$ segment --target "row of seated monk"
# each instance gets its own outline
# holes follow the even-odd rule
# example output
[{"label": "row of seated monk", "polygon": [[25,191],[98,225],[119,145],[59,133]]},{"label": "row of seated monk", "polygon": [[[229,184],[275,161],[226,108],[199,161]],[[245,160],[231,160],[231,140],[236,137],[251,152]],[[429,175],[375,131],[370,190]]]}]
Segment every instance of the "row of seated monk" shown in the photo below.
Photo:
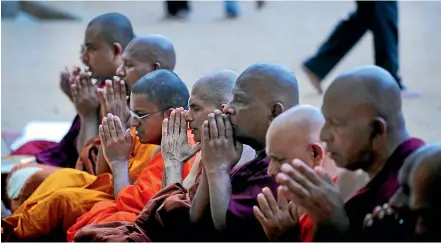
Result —
[{"label": "row of seated monk", "polygon": [[299,87],[295,75],[286,67],[273,63],[259,63],[249,66],[241,74],[225,69],[205,75],[196,81],[190,92],[179,76],[174,73],[176,54],[171,40],[158,34],[135,37],[130,21],[120,13],[107,13],[94,18],[86,28],[81,58],[87,68],[82,70],[78,67],[61,73],[60,86],[78,111],[71,128],[61,142],[53,144],[28,143],[10,156],[33,155],[35,161],[18,165],[9,173],[6,182],[7,198],[2,198],[4,205],[12,211],[11,215],[2,218],[2,241],[309,241],[379,241],[440,240],[435,220],[441,216],[439,206],[440,200],[441,144],[426,144],[408,132],[403,114],[399,87],[388,72],[376,66],[362,66],[340,74],[325,92],[321,109],[299,102]]}]

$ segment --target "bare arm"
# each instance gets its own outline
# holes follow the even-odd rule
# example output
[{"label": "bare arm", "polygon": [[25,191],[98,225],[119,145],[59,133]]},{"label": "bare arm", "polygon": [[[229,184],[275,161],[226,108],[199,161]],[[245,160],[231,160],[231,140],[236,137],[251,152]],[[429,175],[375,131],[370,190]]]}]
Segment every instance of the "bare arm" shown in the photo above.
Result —
[{"label": "bare arm", "polygon": [[201,222],[205,214],[210,208],[210,203],[209,186],[207,176],[204,167],[201,175],[200,182],[200,183],[197,189],[194,199],[192,200],[192,204],[190,208],[190,218],[191,222]]},{"label": "bare arm", "polygon": [[99,121],[98,117],[95,113],[84,117],[81,117],[81,125],[79,134],[77,142],[77,149],[78,153],[80,153],[82,149],[87,142],[93,138],[98,135],[98,131]]},{"label": "bare arm", "polygon": [[104,156],[101,145],[99,148],[97,159],[96,168],[95,170],[97,175],[103,174],[104,173],[108,173],[112,174],[112,171]]},{"label": "bare arm", "polygon": [[229,172],[231,171],[228,169],[218,169],[211,171],[207,171],[208,178],[209,192],[209,197],[212,220],[215,228],[218,232],[222,232],[226,227],[226,215],[231,197],[232,189],[230,177]]},{"label": "bare arm", "polygon": [[116,161],[111,161],[111,165],[113,174],[114,194],[115,199],[116,198],[121,190],[125,187],[129,185],[131,185],[129,176],[128,165],[128,160],[122,161],[114,160]]}]

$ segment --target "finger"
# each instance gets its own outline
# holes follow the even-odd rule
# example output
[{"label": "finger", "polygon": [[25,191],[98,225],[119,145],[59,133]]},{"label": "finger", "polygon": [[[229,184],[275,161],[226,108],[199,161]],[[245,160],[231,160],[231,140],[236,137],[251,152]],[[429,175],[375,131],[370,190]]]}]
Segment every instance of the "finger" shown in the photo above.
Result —
[{"label": "finger", "polygon": [[131,131],[131,130],[129,127],[128,129],[126,129],[125,134],[125,138],[126,142],[130,145],[131,149],[132,147],[131,152],[133,149],[133,137]]},{"label": "finger", "polygon": [[125,132],[124,128],[123,127],[122,123],[119,117],[117,116],[113,116],[113,119],[116,131],[116,135],[119,137],[124,136]]},{"label": "finger", "polygon": [[120,87],[120,93],[121,99],[126,101],[127,99],[127,94],[125,82],[122,80],[119,81]]},{"label": "finger", "polygon": [[104,90],[100,88],[96,90],[98,91],[97,92],[99,100],[101,107],[104,107],[107,112],[107,107],[104,95],[105,95],[104,92]]},{"label": "finger", "polygon": [[104,117],[103,120],[102,124],[105,137],[106,142],[109,143],[113,140],[110,139],[112,139],[110,131],[107,117]]},{"label": "finger", "polygon": [[120,81],[118,77],[115,76],[113,79],[113,85],[114,95],[114,99],[118,100],[122,99],[121,94],[121,86],[119,81]]},{"label": "finger", "polygon": [[180,132],[181,124],[181,109],[179,108],[175,110],[175,119],[173,128],[175,139],[179,138],[181,131]]},{"label": "finger", "polygon": [[[300,213],[299,207],[297,207],[297,206],[294,202],[290,201],[292,202],[289,202],[287,208],[290,214],[291,218],[297,221],[299,220],[301,216]],[[282,194],[284,194],[283,192]]]},{"label": "finger", "polygon": [[187,127],[188,127],[186,119],[186,111],[182,109],[180,119],[181,117],[180,123],[181,127],[180,128],[180,135],[182,139],[183,142],[188,142],[187,131]]},{"label": "finger", "polygon": [[312,182],[296,169],[294,167],[287,163],[286,163],[281,166],[281,172],[282,172],[288,176],[294,181],[298,184],[302,186],[304,188],[309,191],[314,190],[316,187]]},{"label": "finger", "polygon": [[259,208],[260,207],[254,206],[253,205],[253,210],[254,214],[261,225],[263,226],[267,225],[267,220]]},{"label": "finger", "polygon": [[323,183],[323,180],[317,175],[316,171],[307,165],[302,161],[298,159],[294,159],[292,162],[292,167],[295,169],[293,170],[298,172],[305,178],[310,182],[315,185],[319,185]]},{"label": "finger", "polygon": [[261,193],[260,192],[257,196],[257,199],[259,207],[261,211],[265,217],[266,218],[271,218],[273,216],[273,212],[265,196]]},{"label": "finger", "polygon": [[86,79],[82,78],[83,77],[80,77],[81,91],[82,92],[88,92],[89,90],[88,84]]},{"label": "finger", "polygon": [[278,200],[278,204],[281,210],[284,211],[288,210],[288,201],[283,191],[283,189],[280,185],[277,189]]},{"label": "finger", "polygon": [[363,227],[371,227],[373,224],[374,223],[373,218],[371,214],[367,214],[364,219],[363,223]]},{"label": "finger", "polygon": [[171,113],[170,112],[170,117],[168,125],[168,135],[170,135],[174,134],[174,129],[176,113],[176,109],[173,109]]},{"label": "finger", "polygon": [[230,118],[228,115],[224,114],[222,114],[222,117],[224,121],[225,127],[225,135],[228,140],[233,140],[234,138],[233,130]]},{"label": "finger", "polygon": [[105,144],[107,140],[106,139],[105,133],[104,130],[103,125],[99,125],[99,136],[102,144]]},{"label": "finger", "polygon": [[387,215],[391,215],[394,214],[394,210],[390,207],[388,203],[386,203],[383,205],[383,209]]},{"label": "finger", "polygon": [[294,202],[303,206],[307,206],[304,203],[310,195],[310,194],[302,185],[298,183],[285,173],[278,173],[276,177],[276,181],[280,184],[284,186],[283,189],[285,194],[290,201],[294,201]]},{"label": "finger", "polygon": [[334,183],[330,175],[326,172],[324,168],[320,166],[316,166],[314,169],[318,175],[328,183],[330,184],[334,184]]},{"label": "finger", "polygon": [[214,113],[210,113],[208,116],[208,119],[210,131],[210,140],[212,140],[218,138],[219,134],[218,133],[218,128],[216,122],[215,115]]},{"label": "finger", "polygon": [[106,101],[109,102],[113,101],[113,93],[112,82],[110,80],[106,80],[105,83],[105,87]]},{"label": "finger", "polygon": [[76,102],[78,97],[78,85],[75,83],[74,83],[70,85],[71,92],[73,101]]},{"label": "finger", "polygon": [[372,214],[373,218],[375,218],[382,219],[384,216],[384,212],[382,207],[380,206],[376,206],[374,209]]},{"label": "finger", "polygon": [[226,134],[225,123],[222,116],[222,112],[219,110],[214,110],[215,119],[217,124],[218,132],[219,139],[220,138],[226,138]]},{"label": "finger", "polygon": [[202,126],[203,133],[201,134],[203,135],[202,140],[202,151],[204,151],[204,146],[207,146],[209,141],[209,127],[207,119],[206,122],[205,120]]},{"label": "finger", "polygon": [[111,139],[111,141],[116,141],[118,137],[117,131],[114,120],[114,117],[111,113],[107,114],[107,121],[110,133]]},{"label": "finger", "polygon": [[168,133],[168,124],[169,120],[170,119],[166,118],[163,120],[162,127],[162,140],[161,144],[164,145],[165,145],[165,141],[167,137]]},{"label": "finger", "polygon": [[270,190],[269,188],[265,187],[262,191],[270,208],[271,208],[271,211],[275,213],[279,208],[279,206],[275,199],[273,194]]}]

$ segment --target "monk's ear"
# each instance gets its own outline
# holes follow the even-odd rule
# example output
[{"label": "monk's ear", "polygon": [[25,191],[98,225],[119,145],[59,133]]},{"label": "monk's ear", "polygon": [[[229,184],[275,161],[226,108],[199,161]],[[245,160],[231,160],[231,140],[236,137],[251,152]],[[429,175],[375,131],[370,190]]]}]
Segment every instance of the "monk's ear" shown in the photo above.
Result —
[{"label": "monk's ear", "polygon": [[162,68],[160,63],[159,62],[155,62],[153,65],[154,70],[158,70]]},{"label": "monk's ear", "polygon": [[315,166],[320,166],[322,163],[324,159],[326,151],[322,144],[318,143],[313,143],[309,145],[309,146],[310,157],[311,159],[313,169]]},{"label": "monk's ear", "polygon": [[371,123],[372,132],[371,133],[371,138],[373,139],[377,137],[384,137],[387,133],[387,123],[384,119],[380,117],[376,117]]},{"label": "monk's ear", "polygon": [[116,42],[114,43],[113,44],[113,51],[115,56],[121,56],[123,52],[123,48],[121,44]]},{"label": "monk's ear", "polygon": [[165,111],[164,112],[164,118],[170,118],[170,116],[171,112],[175,109],[172,108],[170,108]]},{"label": "monk's ear", "polygon": [[279,115],[284,112],[285,109],[284,108],[283,104],[279,102],[278,102],[274,104],[273,105],[271,111],[271,121]]}]

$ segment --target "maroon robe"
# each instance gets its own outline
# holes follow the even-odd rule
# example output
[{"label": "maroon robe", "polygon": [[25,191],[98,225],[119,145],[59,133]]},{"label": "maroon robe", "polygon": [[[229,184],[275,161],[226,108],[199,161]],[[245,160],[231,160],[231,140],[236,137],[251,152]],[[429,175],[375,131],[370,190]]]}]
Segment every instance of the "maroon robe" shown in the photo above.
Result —
[{"label": "maroon robe", "polygon": [[373,209],[377,206],[381,206],[389,202],[389,200],[399,188],[398,177],[398,173],[406,158],[413,152],[425,144],[422,140],[416,138],[412,138],[399,145],[389,158],[380,172],[364,187],[357,192],[350,200],[345,203],[345,209],[350,221],[350,227],[347,235],[344,236],[344,240],[353,241],[366,240],[368,236],[370,241],[385,240],[389,239],[388,236],[379,234],[371,235],[373,234],[367,235],[362,232],[363,222],[366,214],[372,213]]}]

